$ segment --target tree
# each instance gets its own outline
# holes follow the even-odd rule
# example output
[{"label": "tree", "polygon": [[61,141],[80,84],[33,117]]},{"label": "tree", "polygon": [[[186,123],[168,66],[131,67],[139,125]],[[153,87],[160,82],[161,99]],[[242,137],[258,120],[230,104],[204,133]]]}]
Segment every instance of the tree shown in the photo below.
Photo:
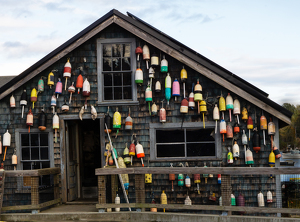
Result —
[{"label": "tree", "polygon": [[300,146],[300,105],[295,106],[295,105],[288,103],[284,103],[283,106],[285,108],[292,112],[293,114],[291,118],[291,124],[288,126],[284,127],[279,130],[280,142],[280,150],[285,150],[288,145],[290,145],[295,148]]}]

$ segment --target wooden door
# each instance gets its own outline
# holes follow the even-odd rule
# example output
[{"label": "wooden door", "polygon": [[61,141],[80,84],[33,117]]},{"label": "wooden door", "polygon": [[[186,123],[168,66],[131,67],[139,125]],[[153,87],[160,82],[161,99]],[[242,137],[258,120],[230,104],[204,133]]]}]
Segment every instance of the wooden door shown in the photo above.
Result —
[{"label": "wooden door", "polygon": [[79,147],[78,132],[78,125],[75,121],[71,121],[66,123],[66,143],[67,151],[67,167],[68,189],[68,201],[72,201],[75,200],[80,197],[79,187],[78,182],[78,178],[80,178],[79,174],[78,176],[79,170],[79,164],[78,151]]}]

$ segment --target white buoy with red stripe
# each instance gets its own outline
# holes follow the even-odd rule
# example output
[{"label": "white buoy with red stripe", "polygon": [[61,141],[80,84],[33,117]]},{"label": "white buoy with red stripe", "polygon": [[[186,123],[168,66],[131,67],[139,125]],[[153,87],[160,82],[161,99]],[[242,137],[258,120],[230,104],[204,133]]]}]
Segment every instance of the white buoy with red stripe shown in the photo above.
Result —
[{"label": "white buoy with red stripe", "polygon": [[160,110],[160,122],[164,123],[165,121],[166,123],[166,111],[163,107],[163,100],[162,102],[162,106]]},{"label": "white buoy with red stripe", "polygon": [[86,78],[83,84],[83,95],[85,98],[85,109],[87,109],[87,97],[91,96],[90,95],[90,84],[87,78]]},{"label": "white buoy with red stripe", "polygon": [[65,92],[67,89],[67,79],[70,78],[71,78],[71,65],[69,61],[69,57],[64,67],[64,71],[63,76],[64,77],[66,78],[65,83]]},{"label": "white buoy with red stripe", "polygon": [[126,116],[125,123],[125,130],[132,130],[132,123],[133,125],[132,119],[130,115],[130,107],[129,110],[127,118]]},{"label": "white buoy with red stripe", "polygon": [[10,97],[10,106],[11,108],[15,108],[15,99],[13,95]]},{"label": "white buoy with red stripe", "polygon": [[5,148],[3,160],[4,163],[6,157],[7,147],[11,146],[11,135],[8,131],[7,129],[7,131],[4,135],[3,138],[3,145]]},{"label": "white buoy with red stripe", "polygon": [[215,124],[215,135],[217,132],[217,121],[220,120],[220,116],[219,109],[217,104],[216,103],[213,111],[213,121],[214,119],[216,123]]},{"label": "white buoy with red stripe", "polygon": [[137,143],[136,148],[135,146],[137,158],[140,158],[141,160],[142,165],[144,168],[143,157],[145,157],[145,155],[144,150],[142,145],[137,141]]}]

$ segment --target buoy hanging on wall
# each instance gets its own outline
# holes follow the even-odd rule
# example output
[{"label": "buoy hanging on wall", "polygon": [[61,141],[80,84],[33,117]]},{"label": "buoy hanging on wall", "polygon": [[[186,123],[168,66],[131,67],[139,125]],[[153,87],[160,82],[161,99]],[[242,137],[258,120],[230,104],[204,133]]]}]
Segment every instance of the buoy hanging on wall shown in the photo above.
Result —
[{"label": "buoy hanging on wall", "polygon": [[44,81],[42,76],[38,82],[38,93],[42,93],[44,90]]},{"label": "buoy hanging on wall", "polygon": [[56,87],[55,92],[57,96],[57,99],[59,95],[62,94],[62,83],[60,79],[61,78],[58,78],[58,82],[56,83]]},{"label": "buoy hanging on wall", "polygon": [[10,106],[11,108],[15,108],[16,104],[15,103],[15,99],[13,95],[11,95],[10,100]]},{"label": "buoy hanging on wall", "polygon": [[85,109],[87,109],[87,99],[90,95],[90,84],[88,80],[86,79],[88,78],[86,78],[83,84],[83,94],[82,94],[85,98]]},{"label": "buoy hanging on wall", "polygon": [[137,56],[137,61],[139,61],[139,58],[142,53],[143,55],[143,50],[139,45],[135,50],[135,52]]},{"label": "buoy hanging on wall", "polygon": [[160,114],[159,118],[160,116],[160,121],[161,123],[165,123],[166,121],[166,111],[163,107],[163,100],[162,102],[162,106],[160,110]]},{"label": "buoy hanging on wall", "polygon": [[231,110],[235,109],[234,108],[233,104],[233,100],[230,94],[229,92],[226,98],[226,109],[230,111],[229,112],[230,121],[231,123]]},{"label": "buoy hanging on wall", "polygon": [[67,89],[67,82],[68,78],[71,78],[71,65],[69,61],[70,59],[68,58],[66,63],[64,67],[64,71],[63,76],[65,79],[65,92]]},{"label": "buoy hanging on wall", "polygon": [[51,106],[53,110],[53,116],[55,113],[55,108],[57,104],[57,100],[54,94],[51,98]]},{"label": "buoy hanging on wall", "polygon": [[8,129],[6,133],[4,133],[3,140],[3,145],[5,148],[3,160],[4,163],[6,157],[7,147],[10,147],[11,145],[11,135],[8,131]]},{"label": "buoy hanging on wall", "polygon": [[59,118],[56,112],[53,117],[53,128],[55,131],[55,143],[57,143],[57,131],[59,128]]},{"label": "buoy hanging on wall", "polygon": [[146,60],[146,66],[148,70],[149,68],[149,63],[148,65],[150,58],[150,51],[148,46],[146,45],[144,45],[143,48],[143,59]]},{"label": "buoy hanging on wall", "polygon": [[171,88],[172,84],[170,75],[169,74],[168,72],[167,75],[165,79],[165,97],[167,101],[167,105],[169,105],[169,101],[171,98]]},{"label": "buoy hanging on wall", "polygon": [[217,132],[217,121],[220,120],[220,116],[219,109],[216,103],[215,106],[213,110],[213,120],[215,120],[215,135]]},{"label": "buoy hanging on wall", "polygon": [[125,130],[132,130],[132,127],[133,123],[132,119],[130,115],[130,109],[129,107],[128,115],[125,120]]},{"label": "buoy hanging on wall", "polygon": [[76,88],[78,88],[78,95],[80,93],[80,89],[82,89],[83,85],[83,78],[81,74],[82,73],[80,73],[77,78],[76,83]]},{"label": "buoy hanging on wall", "polygon": [[140,158],[141,160],[142,165],[144,168],[143,157],[145,157],[143,146],[137,141],[137,143],[136,148],[135,146],[137,158]]},{"label": "buoy hanging on wall", "polygon": [[47,86],[48,85],[49,85],[51,90],[52,86],[54,86],[54,76],[53,71],[51,71],[48,76]]},{"label": "buoy hanging on wall", "polygon": [[121,115],[118,111],[118,107],[117,106],[116,111],[113,116],[113,128],[116,129],[117,129],[116,135],[116,139],[119,132],[119,130],[121,127]]},{"label": "buoy hanging on wall", "polygon": [[240,111],[240,103],[238,99],[235,99],[233,103],[234,108],[233,109],[233,114],[236,115],[238,123],[239,125],[239,116],[241,112]]},{"label": "buoy hanging on wall", "polygon": [[30,126],[33,126],[33,115],[31,109],[30,109],[27,115],[26,124],[28,127],[28,133],[30,133]]},{"label": "buoy hanging on wall", "polygon": [[72,85],[68,87],[68,92],[70,93],[69,104],[71,104],[72,98],[72,94],[76,92],[75,91],[74,82],[72,82]]},{"label": "buoy hanging on wall", "polygon": [[32,109],[34,109],[34,103],[37,102],[37,92],[35,88],[33,88],[31,92],[31,99],[32,105]]}]

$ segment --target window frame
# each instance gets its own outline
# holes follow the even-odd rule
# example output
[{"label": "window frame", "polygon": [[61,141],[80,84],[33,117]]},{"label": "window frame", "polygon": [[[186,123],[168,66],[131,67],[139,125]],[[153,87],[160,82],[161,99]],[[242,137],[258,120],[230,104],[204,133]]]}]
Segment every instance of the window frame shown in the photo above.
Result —
[{"label": "window frame", "polygon": [[41,131],[37,129],[33,129],[29,130],[32,132],[28,133],[28,130],[29,129],[16,129],[15,132],[16,149],[16,153],[18,157],[17,171],[18,170],[23,170],[23,162],[21,156],[22,155],[21,148],[21,134],[27,133],[27,134],[44,133],[48,133],[48,139],[49,147],[48,145],[49,153],[50,168],[54,167],[54,163],[53,140],[53,131],[49,129],[44,130],[46,131]]},{"label": "window frame", "polygon": [[[203,127],[203,123],[201,122],[184,122],[181,127],[181,123],[151,123],[149,124],[150,144],[150,160],[153,161],[159,162],[163,161],[165,162],[182,161],[187,161],[208,160],[222,160],[221,137],[219,131],[215,134],[215,156],[208,156],[186,157],[157,157],[156,146],[156,130],[164,130],[162,129],[169,130],[191,129],[199,130],[200,129],[204,129]],[[209,122],[205,122],[206,129],[210,128],[215,131],[215,122]],[[187,152],[186,147],[185,145],[185,153]]]},{"label": "window frame", "polygon": [[[97,39],[97,70],[98,92],[98,99],[97,104],[100,106],[105,106],[113,104],[120,105],[138,105],[137,94],[137,87],[135,83],[135,70],[137,66],[136,63],[137,63],[135,53],[136,43],[136,39],[134,38],[118,38],[114,39]],[[131,52],[130,50],[131,56],[131,86],[132,99],[130,100],[111,100],[105,101],[104,98],[104,86],[103,65],[103,61],[102,63],[103,57],[102,53],[103,51],[103,44],[117,44],[119,43],[130,44],[131,46]],[[127,72],[129,71],[125,71],[123,72]],[[119,72],[122,73],[122,71]]]}]

